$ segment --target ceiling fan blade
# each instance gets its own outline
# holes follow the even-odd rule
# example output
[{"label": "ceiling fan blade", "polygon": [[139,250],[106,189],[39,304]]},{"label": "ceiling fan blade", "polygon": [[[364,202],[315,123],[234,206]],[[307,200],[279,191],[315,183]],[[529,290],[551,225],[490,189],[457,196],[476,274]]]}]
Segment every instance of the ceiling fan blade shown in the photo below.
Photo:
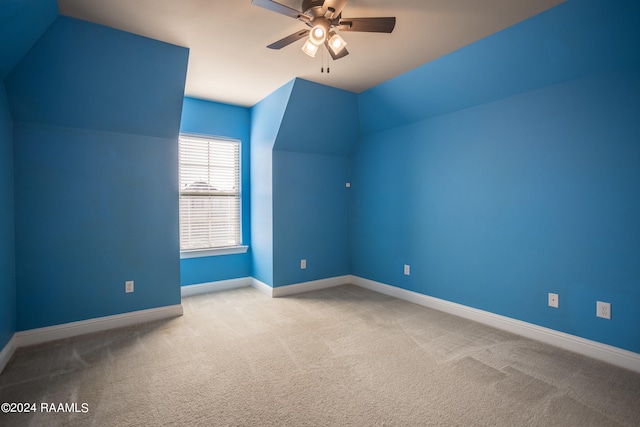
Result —
[{"label": "ceiling fan blade", "polygon": [[333,18],[329,18],[332,19],[337,18],[340,14],[345,6],[347,4],[348,0],[325,0],[323,6],[323,10],[326,14],[326,12],[330,7],[334,10],[333,14]]},{"label": "ceiling fan blade", "polygon": [[309,30],[305,29],[297,32],[286,37],[267,46],[268,48],[273,49],[280,49],[292,43],[305,37],[309,34]]},{"label": "ceiling fan blade", "polygon": [[325,45],[333,60],[341,59],[349,54],[348,49],[344,48],[336,54],[332,51],[329,47],[328,41],[325,41]]},{"label": "ceiling fan blade", "polygon": [[391,33],[395,27],[396,19],[395,17],[378,17],[374,18],[349,18],[351,19],[343,18],[339,20],[339,30],[342,31],[369,32]]},{"label": "ceiling fan blade", "polygon": [[297,19],[302,14],[301,12],[271,0],[252,0],[252,4],[274,12]]}]

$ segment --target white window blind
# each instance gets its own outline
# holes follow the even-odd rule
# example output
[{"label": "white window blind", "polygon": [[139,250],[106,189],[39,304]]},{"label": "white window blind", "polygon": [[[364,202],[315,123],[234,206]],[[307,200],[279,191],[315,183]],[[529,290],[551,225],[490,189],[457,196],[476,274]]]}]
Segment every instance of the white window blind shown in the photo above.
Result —
[{"label": "white window blind", "polygon": [[180,230],[180,245],[182,251],[227,247],[240,245],[240,145],[239,141],[181,135],[179,139]]}]

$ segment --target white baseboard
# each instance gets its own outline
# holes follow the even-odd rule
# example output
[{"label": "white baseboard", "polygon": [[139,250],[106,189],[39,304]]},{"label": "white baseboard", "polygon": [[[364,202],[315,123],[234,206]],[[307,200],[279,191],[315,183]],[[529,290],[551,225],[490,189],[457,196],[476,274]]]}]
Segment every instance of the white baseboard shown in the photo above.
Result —
[{"label": "white baseboard", "polygon": [[340,276],[329,278],[305,282],[273,288],[273,297],[280,297],[318,290],[329,288],[352,283],[353,277],[354,276],[347,275],[343,276]]},{"label": "white baseboard", "polygon": [[252,286],[252,277],[241,278],[225,280],[192,285],[181,286],[181,296],[184,297],[208,293],[239,288]]},{"label": "white baseboard", "polygon": [[273,288],[269,285],[259,280],[252,277],[251,280],[251,286],[257,289],[262,292],[266,295],[270,297],[273,297]]},{"label": "white baseboard", "polygon": [[307,292],[328,288],[351,283],[353,276],[347,275],[329,278],[276,287],[272,287],[263,282],[254,278],[251,278],[251,286],[259,290],[268,296],[274,298],[292,295]]},{"label": "white baseboard", "polygon": [[381,283],[355,276],[351,276],[351,283],[364,288],[431,308],[465,318],[516,334],[552,345],[640,373],[640,354],[586,339],[547,328],[470,307]]},{"label": "white baseboard", "polygon": [[180,316],[183,314],[183,309],[181,304],[137,311],[115,315],[102,317],[41,328],[18,332],[14,336],[16,343],[16,347],[22,347],[75,336],[143,323]]},{"label": "white baseboard", "polygon": [[11,358],[17,348],[16,339],[15,333],[12,337],[0,352],[0,375]]}]

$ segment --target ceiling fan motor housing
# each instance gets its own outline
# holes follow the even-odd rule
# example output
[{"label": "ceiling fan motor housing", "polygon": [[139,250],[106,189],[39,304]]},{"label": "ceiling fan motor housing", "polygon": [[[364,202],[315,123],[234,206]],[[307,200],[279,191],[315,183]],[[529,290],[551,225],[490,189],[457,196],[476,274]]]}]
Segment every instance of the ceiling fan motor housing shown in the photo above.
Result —
[{"label": "ceiling fan motor housing", "polygon": [[324,0],[303,0],[302,5],[302,9],[304,13],[313,18],[323,15],[322,10],[324,4]]}]

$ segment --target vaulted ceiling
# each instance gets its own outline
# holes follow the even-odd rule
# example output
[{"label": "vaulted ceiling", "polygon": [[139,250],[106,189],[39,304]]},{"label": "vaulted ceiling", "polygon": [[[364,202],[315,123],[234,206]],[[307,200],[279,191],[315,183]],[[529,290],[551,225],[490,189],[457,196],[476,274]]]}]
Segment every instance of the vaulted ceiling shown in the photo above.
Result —
[{"label": "vaulted ceiling", "polygon": [[[346,32],[341,35],[347,42],[350,55],[333,62],[327,52],[312,59],[301,51],[302,40],[280,50],[266,49],[268,44],[307,27],[301,22],[253,5],[250,0],[58,0],[60,13],[170,43],[190,48],[189,64],[185,95],[242,106],[251,106],[295,77],[359,93],[380,83],[517,23],[563,2],[558,0],[350,0],[343,11],[343,17],[395,16],[398,20],[392,34]],[[280,0],[281,4],[300,10],[301,0]]]}]

